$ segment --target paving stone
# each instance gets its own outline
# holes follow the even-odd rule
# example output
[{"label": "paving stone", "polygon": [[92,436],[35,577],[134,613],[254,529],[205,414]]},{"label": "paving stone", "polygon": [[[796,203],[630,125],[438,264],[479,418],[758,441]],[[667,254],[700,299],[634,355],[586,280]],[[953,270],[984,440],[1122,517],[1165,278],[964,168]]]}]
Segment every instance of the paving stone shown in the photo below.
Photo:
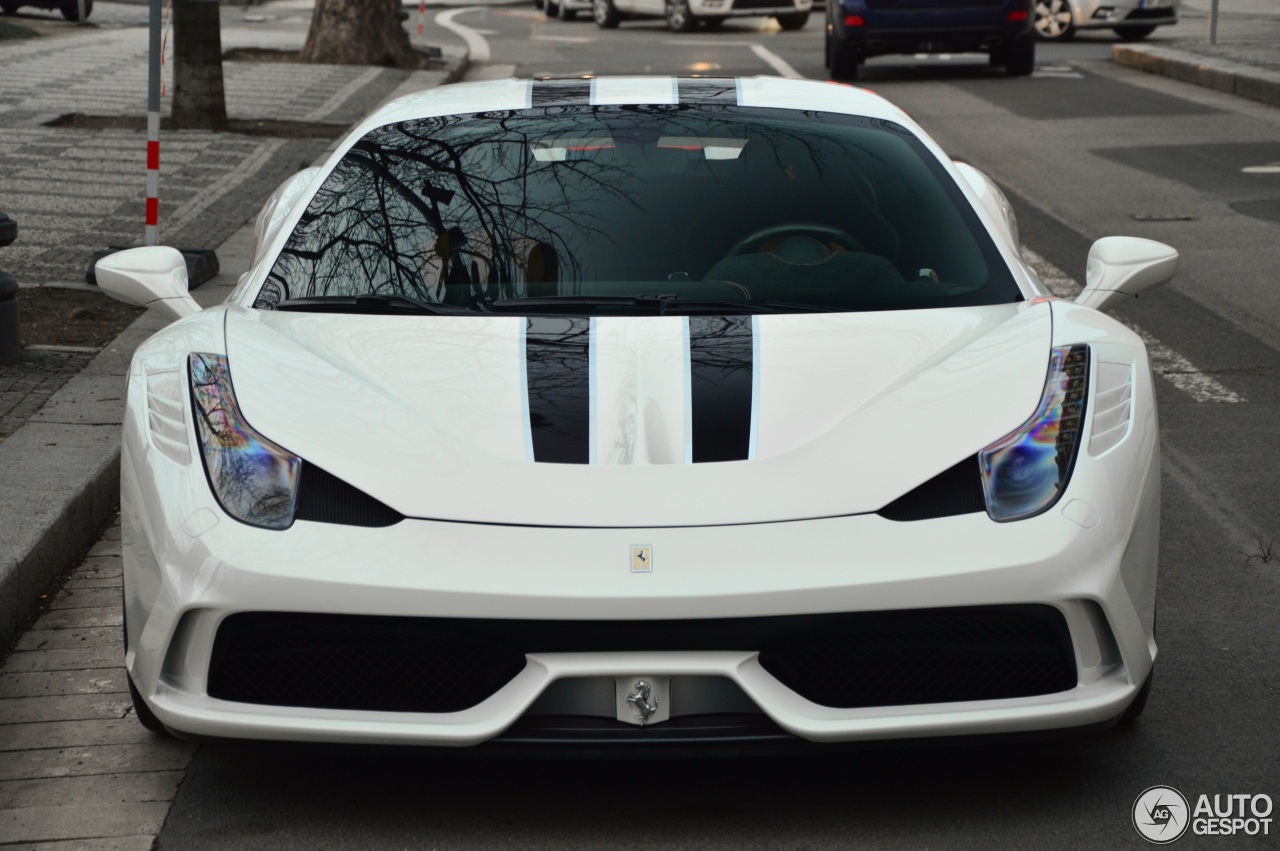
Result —
[{"label": "paving stone", "polygon": [[82,650],[93,644],[104,641],[115,642],[118,647],[122,639],[122,633],[120,627],[90,627],[52,630],[28,631],[20,637],[15,647],[15,651],[49,650]]},{"label": "paving stone", "polygon": [[[133,717],[118,719],[96,720],[35,722],[0,725],[0,752],[29,750],[45,748],[85,747],[94,745],[135,744],[153,741],[159,736],[147,730]],[[5,756],[0,762],[7,761],[11,757]]]},{"label": "paving stone", "polygon": [[73,801],[78,805],[172,801],[183,776],[180,771],[129,773],[89,776],[0,781],[0,809],[14,809],[46,806],[51,802]]},{"label": "paving stone", "polygon": [[155,842],[155,837],[150,835],[141,835],[137,836],[78,839],[65,841],[24,843],[23,848],[32,851],[151,851]]},{"label": "paving stone", "polygon": [[76,721],[124,718],[131,708],[131,701],[127,695],[122,698],[118,695],[77,694],[30,697],[15,697],[0,700],[0,725],[55,721]]},{"label": "paving stone", "polygon": [[[0,760],[0,780],[29,778],[77,776],[131,772],[182,770],[188,765],[196,745],[148,733],[149,738],[144,743],[41,749],[7,753]],[[135,719],[129,718],[135,728],[142,729]]]},{"label": "paving stone", "polygon": [[0,844],[37,841],[108,837],[114,835],[136,835],[141,832],[158,833],[170,806],[170,801],[150,803],[128,803],[73,805],[50,807],[35,807],[0,811]]},{"label": "paving stone", "polygon": [[53,609],[58,610],[80,608],[90,608],[109,607],[119,605],[121,601],[121,594],[116,588],[70,588],[64,587],[54,597]]},{"label": "paving stone", "polygon": [[124,653],[120,629],[115,629],[113,640],[86,643],[80,648],[34,650],[30,651],[16,651],[10,654],[0,669],[0,673],[27,673],[43,671],[65,671],[98,669],[122,665]]},{"label": "paving stone", "polygon": [[128,688],[124,669],[119,665],[115,667],[80,670],[0,673],[0,698],[26,697],[81,694],[127,694]]},{"label": "paving stone", "polygon": [[123,624],[121,607],[117,604],[111,607],[58,610],[50,610],[40,617],[32,627],[33,631],[111,626],[119,627]]},{"label": "paving stone", "polygon": [[106,556],[119,556],[121,553],[121,542],[118,540],[113,541],[111,540],[101,539],[90,548],[86,558],[96,558]]}]

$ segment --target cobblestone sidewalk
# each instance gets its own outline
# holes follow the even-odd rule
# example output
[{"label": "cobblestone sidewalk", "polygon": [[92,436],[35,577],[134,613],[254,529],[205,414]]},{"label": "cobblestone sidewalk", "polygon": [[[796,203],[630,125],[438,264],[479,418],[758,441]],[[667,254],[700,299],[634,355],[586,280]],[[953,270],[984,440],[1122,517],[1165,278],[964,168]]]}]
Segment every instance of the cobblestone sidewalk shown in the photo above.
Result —
[{"label": "cobblestone sidewalk", "polygon": [[195,746],[148,732],[134,719],[122,664],[120,527],[117,520],[69,577],[34,626],[22,636],[0,670],[0,845],[75,840],[74,847],[146,851],[164,822]]}]

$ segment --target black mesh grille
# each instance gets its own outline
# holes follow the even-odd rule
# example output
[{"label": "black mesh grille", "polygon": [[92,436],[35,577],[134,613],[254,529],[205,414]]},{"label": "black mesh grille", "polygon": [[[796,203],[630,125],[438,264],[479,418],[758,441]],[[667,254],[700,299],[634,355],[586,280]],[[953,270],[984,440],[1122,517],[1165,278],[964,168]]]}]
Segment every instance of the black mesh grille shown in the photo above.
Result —
[{"label": "black mesh grille", "polygon": [[986,511],[978,460],[974,456],[964,460],[909,492],[883,508],[877,513],[882,517],[896,521],[912,521]]},{"label": "black mesh grille", "polygon": [[475,706],[514,678],[525,666],[524,655],[466,634],[456,634],[428,619],[273,613],[243,613],[228,616],[219,627],[210,664],[208,692],[211,697],[237,702],[317,708],[419,712],[455,712]]},{"label": "black mesh grille", "polygon": [[208,684],[209,696],[238,702],[319,708],[435,712],[459,711],[474,706],[508,683],[524,666],[526,653],[694,650],[759,650],[761,664],[785,685],[813,702],[838,707],[897,705],[1006,698],[1062,691],[1076,686],[1074,654],[1064,618],[1053,606],[1022,605],[865,613],[669,621],[561,621],[410,618],[276,613],[240,613],[223,620],[215,640]]},{"label": "black mesh grille", "polygon": [[875,613],[839,617],[814,628],[803,629],[775,640],[759,654],[760,664],[782,683],[813,703],[836,708],[872,707],[1015,698],[1064,691],[1076,686],[1077,676],[1069,634],[1061,612],[1046,606],[1006,606]]},{"label": "black mesh grille", "polygon": [[386,527],[405,519],[398,512],[324,470],[308,462],[304,462],[299,484],[295,518],[300,520],[368,527]]}]

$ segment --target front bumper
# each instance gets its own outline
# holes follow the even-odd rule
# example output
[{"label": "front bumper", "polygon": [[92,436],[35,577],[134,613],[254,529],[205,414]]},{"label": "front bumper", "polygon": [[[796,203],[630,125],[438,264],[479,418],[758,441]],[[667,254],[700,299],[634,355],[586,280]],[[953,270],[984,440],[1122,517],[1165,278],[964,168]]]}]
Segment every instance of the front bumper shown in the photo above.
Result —
[{"label": "front bumper", "polygon": [[[299,522],[285,533],[253,529],[225,518],[193,537],[196,526],[153,549],[139,504],[136,479],[126,470],[125,512],[130,674],[160,721],[177,731],[208,736],[431,745],[472,745],[492,739],[518,721],[552,683],[575,677],[722,677],[732,682],[772,721],[791,734],[814,741],[845,741],[1034,731],[1100,724],[1121,715],[1149,671],[1155,652],[1150,626],[1153,584],[1125,582],[1125,574],[1154,572],[1155,541],[1105,521],[1085,530],[1059,509],[1017,524],[994,524],[982,513],[906,524],[865,516],[753,526],[646,530],[516,528],[409,520],[381,530]],[[241,703],[214,699],[207,692],[209,665],[217,628],[228,615],[251,610],[411,617],[626,621],[689,618],[735,618],[1030,603],[1048,603],[1064,614],[1079,676],[1074,688],[1051,694],[996,700],[840,709],[815,704],[778,682],[751,651],[658,651],[531,653],[522,672],[486,700],[461,711],[432,713],[321,709]],[[630,545],[652,545],[653,573],[632,574],[628,562]]]},{"label": "front bumper", "polygon": [[1177,1],[1166,7],[1154,6],[1150,3],[1137,0],[1081,0],[1076,13],[1076,27],[1080,29],[1099,29],[1123,27],[1164,26],[1176,24],[1179,19],[1179,9]]}]

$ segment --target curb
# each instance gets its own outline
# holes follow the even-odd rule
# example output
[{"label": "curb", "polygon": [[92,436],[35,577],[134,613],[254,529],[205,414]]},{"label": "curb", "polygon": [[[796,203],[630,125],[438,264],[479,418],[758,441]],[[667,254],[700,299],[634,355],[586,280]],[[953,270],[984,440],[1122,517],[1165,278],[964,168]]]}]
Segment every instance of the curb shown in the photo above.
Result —
[{"label": "curb", "polygon": [[[166,324],[148,311],[138,318],[46,402],[23,426],[0,444],[0,586],[0,658],[4,657],[10,639],[21,630],[50,582],[73,563],[94,541],[118,508],[120,469],[120,428],[123,411],[123,386],[135,348]],[[191,294],[205,307],[220,303],[231,291],[240,273],[248,268],[253,223],[251,219],[217,249],[226,264],[223,273]],[[448,66],[441,72],[413,72],[396,95],[459,81],[470,65],[468,51],[450,46],[444,53]],[[317,162],[322,163],[330,154],[326,151]]]},{"label": "curb", "polygon": [[1274,106],[1280,108],[1280,73],[1170,47],[1122,45],[1112,45],[1112,61],[1125,66]]}]

